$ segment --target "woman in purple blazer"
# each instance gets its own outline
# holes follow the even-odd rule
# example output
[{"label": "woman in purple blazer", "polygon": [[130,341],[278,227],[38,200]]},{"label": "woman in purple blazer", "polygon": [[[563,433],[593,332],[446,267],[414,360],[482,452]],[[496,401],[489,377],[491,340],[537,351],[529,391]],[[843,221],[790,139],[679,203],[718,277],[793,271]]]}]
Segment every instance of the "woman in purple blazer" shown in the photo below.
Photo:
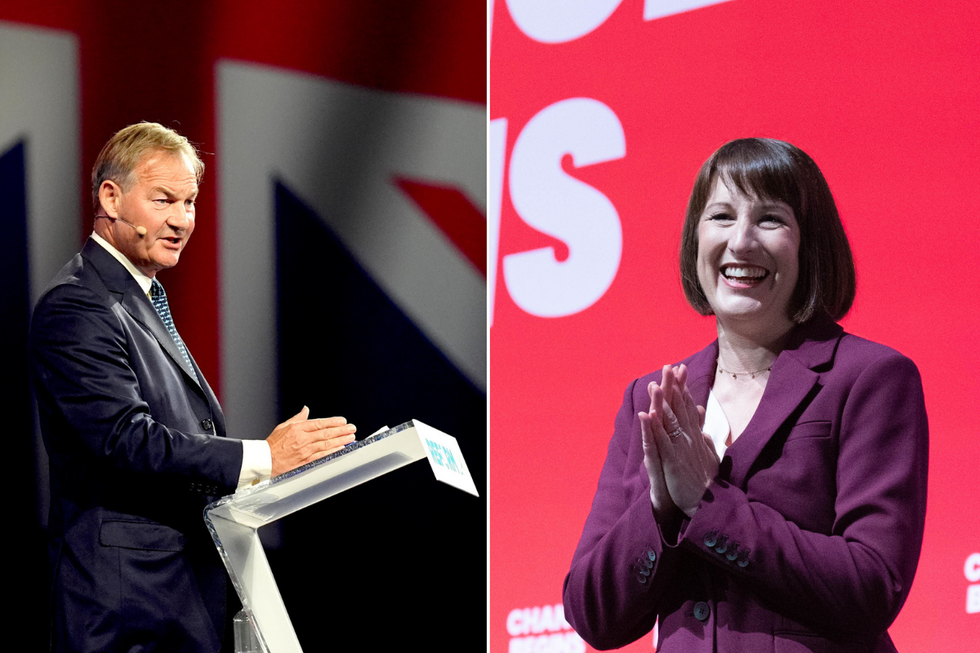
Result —
[{"label": "woman in purple blazer", "polygon": [[681,245],[682,282],[689,302],[701,314],[716,316],[718,340],[690,358],[632,382],[626,390],[590,514],[564,585],[565,617],[585,640],[600,650],[622,646],[650,632],[658,618],[660,652],[895,651],[887,632],[908,594],[920,552],[926,503],[928,432],[920,377],[914,364],[896,351],[846,333],[836,323],[851,307],[856,288],[850,249],[828,184],[812,159],[792,144],[766,139],[740,139],[724,145],[701,167],[689,202]]}]

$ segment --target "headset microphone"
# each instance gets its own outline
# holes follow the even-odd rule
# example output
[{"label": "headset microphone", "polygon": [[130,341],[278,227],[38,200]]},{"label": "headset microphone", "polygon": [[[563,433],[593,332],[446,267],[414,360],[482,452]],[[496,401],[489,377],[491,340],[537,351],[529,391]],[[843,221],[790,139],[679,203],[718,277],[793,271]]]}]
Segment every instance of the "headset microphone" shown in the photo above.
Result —
[{"label": "headset microphone", "polygon": [[134,225],[126,220],[122,218],[114,218],[110,216],[106,215],[101,215],[96,217],[103,217],[115,221],[120,221],[125,224],[131,227],[136,231],[140,238],[146,237],[147,232],[146,228],[142,226],[138,226]]}]

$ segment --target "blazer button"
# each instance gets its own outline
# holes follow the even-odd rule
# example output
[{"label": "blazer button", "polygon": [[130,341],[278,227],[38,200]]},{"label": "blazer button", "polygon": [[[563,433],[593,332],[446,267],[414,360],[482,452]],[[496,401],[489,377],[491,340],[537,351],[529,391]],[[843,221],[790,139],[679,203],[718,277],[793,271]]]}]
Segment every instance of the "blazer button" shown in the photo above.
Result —
[{"label": "blazer button", "polygon": [[707,620],[710,614],[710,608],[706,602],[697,602],[694,607],[694,615],[696,619],[703,622]]},{"label": "blazer button", "polygon": [[719,536],[717,545],[714,549],[717,553],[722,554],[726,552],[728,548],[727,543],[727,536]]},{"label": "blazer button", "polygon": [[210,431],[213,427],[213,423],[211,419],[205,418],[201,423],[202,428],[206,431]]},{"label": "blazer button", "polygon": [[656,553],[652,550],[648,550],[647,555],[649,560],[652,562],[656,560]]},{"label": "blazer button", "polygon": [[714,529],[705,536],[704,542],[707,547],[714,547],[717,542],[717,533]]}]

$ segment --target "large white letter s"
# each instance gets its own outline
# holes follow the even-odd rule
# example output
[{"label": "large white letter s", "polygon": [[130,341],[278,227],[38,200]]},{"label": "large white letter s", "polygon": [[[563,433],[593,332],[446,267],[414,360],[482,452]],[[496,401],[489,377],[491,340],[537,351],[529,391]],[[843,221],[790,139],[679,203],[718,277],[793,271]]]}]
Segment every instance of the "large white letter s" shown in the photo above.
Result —
[{"label": "large white letter s", "polygon": [[551,247],[507,255],[503,260],[504,281],[513,300],[524,311],[540,317],[559,317],[581,311],[595,303],[611,285],[618,269],[622,248],[622,229],[616,208],[602,192],[564,173],[561,167],[562,156],[571,154],[576,168],[625,157],[625,135],[619,119],[609,107],[593,98],[571,98],[548,106],[535,115],[523,128],[513,147],[509,172],[510,196],[515,210],[527,224],[566,243],[569,251],[567,260],[558,262]]}]

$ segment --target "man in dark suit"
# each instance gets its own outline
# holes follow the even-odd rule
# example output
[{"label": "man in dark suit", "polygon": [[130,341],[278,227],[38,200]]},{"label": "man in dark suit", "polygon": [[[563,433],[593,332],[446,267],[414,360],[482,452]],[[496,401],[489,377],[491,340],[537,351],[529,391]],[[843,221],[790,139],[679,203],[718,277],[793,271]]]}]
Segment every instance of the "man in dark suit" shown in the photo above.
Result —
[{"label": "man in dark suit", "polygon": [[208,502],[253,481],[282,473],[339,449],[354,439],[354,427],[341,417],[309,420],[307,409],[277,427],[266,440],[248,441],[226,438],[224,417],[214,394],[175,329],[157,272],[175,266],[195,226],[195,201],[204,166],[187,138],[155,123],[140,123],[117,132],[99,155],[93,173],[94,233],[44,292],[35,307],[30,336],[31,375],[51,471],[52,648],[56,651],[216,651],[229,648],[226,575],[204,524],[201,511]]}]

